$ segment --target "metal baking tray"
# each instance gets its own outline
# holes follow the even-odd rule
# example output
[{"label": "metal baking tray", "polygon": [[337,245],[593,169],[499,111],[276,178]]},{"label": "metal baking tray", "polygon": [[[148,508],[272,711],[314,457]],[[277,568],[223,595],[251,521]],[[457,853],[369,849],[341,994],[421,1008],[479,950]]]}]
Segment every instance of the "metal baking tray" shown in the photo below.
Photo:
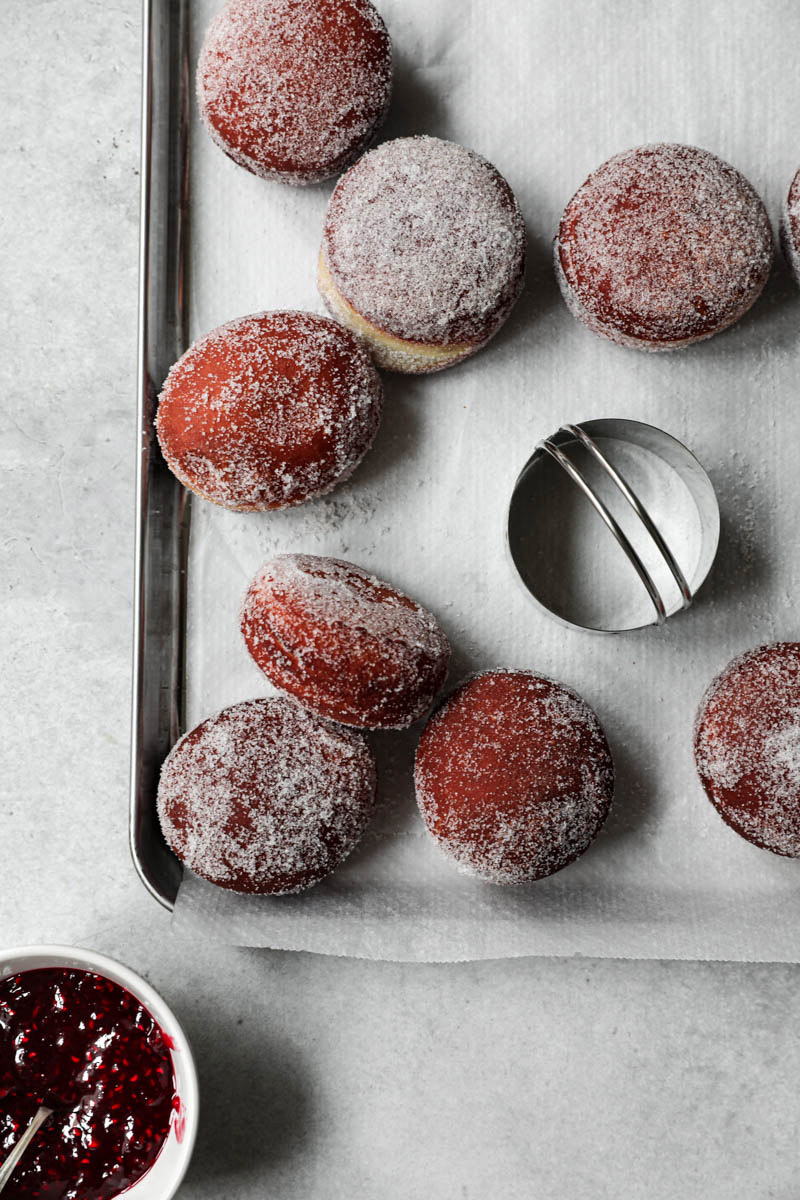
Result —
[{"label": "metal baking tray", "polygon": [[188,37],[188,0],[143,0],[143,30],[140,246],[138,338],[136,510],[130,806],[130,846],[135,867],[146,888],[164,907],[173,908],[183,869],[162,838],[156,814],[156,795],[160,766],[182,729],[183,700],[186,560],[190,506],[188,495],[165,465],[157,444],[154,423],[157,394],[169,368],[186,348],[185,263],[187,208],[189,92]]},{"label": "metal baking tray", "polygon": [[[800,953],[790,917],[797,909],[796,864],[723,842],[728,833],[700,797],[687,737],[696,690],[740,648],[790,632],[796,571],[785,551],[796,516],[796,448],[786,434],[798,302],[794,284],[780,264],[764,300],[730,337],[680,359],[628,357],[589,338],[562,313],[543,338],[501,338],[479,368],[436,380],[437,403],[399,406],[393,431],[359,483],[359,502],[350,512],[355,558],[376,569],[396,554],[401,531],[424,489],[431,552],[421,556],[410,538],[397,559],[398,576],[435,611],[448,612],[460,653],[459,672],[522,659],[587,691],[619,753],[627,798],[611,820],[605,857],[537,892],[535,923],[520,897],[475,892],[466,922],[446,894],[420,950],[419,919],[403,905],[427,869],[424,849],[410,861],[406,893],[395,889],[367,848],[355,890],[346,885],[253,915],[246,942],[372,957],[443,959],[527,954],[797,961]],[[187,722],[243,693],[250,665],[245,655],[233,662],[221,688],[218,672],[237,627],[198,646],[186,641],[186,569],[190,513],[194,545],[189,605],[200,633],[213,627],[205,617],[245,586],[242,573],[222,572],[221,592],[202,576],[204,536],[221,514],[191,500],[163,464],[153,426],[156,397],[169,368],[188,346],[187,274],[192,261],[192,320],[206,330],[227,315],[294,299],[302,307],[313,286],[313,260],[295,290],[263,285],[250,244],[244,271],[220,272],[243,249],[237,237],[213,236],[218,203],[233,201],[234,232],[244,228],[258,189],[240,172],[211,193],[224,173],[209,140],[192,147],[193,188],[200,188],[188,229],[189,33],[208,15],[215,0],[144,0],[140,336],[134,660],[130,835],[135,866],[149,892],[167,909],[175,905],[183,871],[162,840],[155,805],[159,767]],[[485,441],[492,470],[502,466],[508,489],[538,437],[568,419],[604,417],[605,396],[615,396],[614,411],[667,428],[699,454],[719,492],[724,535],[716,569],[696,610],[651,636],[627,635],[624,642],[564,632],[512,594],[511,569],[495,581],[504,622],[481,618],[485,563],[506,562],[500,525],[476,521],[467,564],[451,516],[473,505],[451,505],[455,477],[481,460]],[[541,178],[530,178],[524,142],[508,146],[508,159],[526,211],[539,204],[542,224],[554,229],[560,199],[598,155],[595,132],[578,126],[568,168],[561,163],[561,128],[550,130],[553,153],[540,159]],[[774,164],[793,151],[784,138],[767,152],[755,146],[756,125],[731,139],[730,158],[752,173],[773,209],[790,172]],[[475,22],[452,82],[463,140],[480,124],[487,97],[471,84],[484,24]],[[230,892],[214,897],[210,916],[200,886],[177,903],[183,925],[228,940]],[[247,552],[238,557],[242,567],[270,547],[290,549],[304,518],[299,514],[269,538],[252,523],[227,522]],[[445,117],[432,121],[425,90],[414,94],[412,70],[393,132],[415,126],[450,133]],[[516,334],[549,316],[557,298],[547,256],[540,256],[542,274],[528,298]],[[321,194],[286,197],[276,188],[269,203],[299,205],[291,231],[308,255],[308,229],[321,218]],[[401,797],[374,832],[379,846],[410,828],[416,811]],[[447,0],[438,0],[436,22],[420,53],[431,62],[447,39]],[[391,505],[402,517],[379,542],[359,503],[374,500],[382,531],[391,480]],[[504,407],[463,403],[481,391],[475,372],[485,370]],[[495,437],[496,411],[502,411],[519,460],[507,463]],[[320,527],[323,552],[342,552],[339,516]],[[496,145],[507,135],[503,88],[491,116]],[[456,417],[460,449],[441,478],[425,474],[453,446]],[[339,905],[315,925],[306,915],[326,897]],[[518,0],[509,8],[525,30],[530,9],[548,9]],[[384,0],[388,15],[408,12],[407,0]],[[413,0],[421,37],[428,0]],[[719,149],[710,120],[697,131]],[[697,83],[691,111],[699,113],[703,88]],[[184,652],[190,652],[189,688],[185,687]],[[392,772],[392,742],[382,751]],[[405,466],[394,475],[400,446]],[[494,491],[497,514],[507,508]],[[535,89],[550,87],[546,72]]]}]

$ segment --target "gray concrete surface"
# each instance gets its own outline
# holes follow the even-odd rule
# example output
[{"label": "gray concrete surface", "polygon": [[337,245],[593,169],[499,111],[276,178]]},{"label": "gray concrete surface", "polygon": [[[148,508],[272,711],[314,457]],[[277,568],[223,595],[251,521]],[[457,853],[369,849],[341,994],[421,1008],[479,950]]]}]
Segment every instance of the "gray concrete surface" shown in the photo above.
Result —
[{"label": "gray concrete surface", "polygon": [[3,942],[75,941],[117,955],[147,976],[184,1018],[198,1053],[204,1097],[201,1137],[182,1200],[338,1197],[445,1200],[583,1199],[646,1197],[652,1200],[793,1200],[798,1194],[800,972],[793,966],[529,960],[421,967],[222,949],[177,939],[132,872],[125,843],[131,602],[138,145],[139,16],[137,0],[6,0],[0,8],[2,292],[0,536],[3,550],[0,850],[0,936]]}]

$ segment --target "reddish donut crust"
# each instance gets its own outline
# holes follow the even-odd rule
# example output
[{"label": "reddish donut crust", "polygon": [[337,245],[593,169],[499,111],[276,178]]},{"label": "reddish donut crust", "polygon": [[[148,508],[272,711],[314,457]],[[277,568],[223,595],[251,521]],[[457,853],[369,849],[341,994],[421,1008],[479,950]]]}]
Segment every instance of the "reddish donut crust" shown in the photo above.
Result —
[{"label": "reddish donut crust", "polygon": [[184,485],[206,499],[234,510],[251,511],[290,507],[326,493],[349,476],[371,446],[379,426],[382,407],[382,382],[366,351],[352,334],[331,319],[303,312],[271,312],[244,317],[217,328],[195,343],[171,369],[159,400],[156,428],[165,462]]},{"label": "reddish donut crust", "polygon": [[314,183],[336,175],[356,159],[371,140],[388,112],[392,82],[391,44],[384,23],[370,0],[229,0],[209,28],[200,54],[196,83],[201,116],[213,140],[234,161],[259,176],[298,185]]},{"label": "reddish donut crust", "polygon": [[738,320],[756,300],[766,282],[773,257],[772,233],[764,205],[748,181],[734,168],[705,150],[676,143],[641,146],[612,157],[589,176],[564,210],[555,244],[555,267],[564,297],[573,315],[598,334],[626,346],[650,350],[672,349],[708,338]]},{"label": "reddish donut crust", "polygon": [[238,703],[203,721],[176,743],[162,767],[158,793],[158,813],[164,837],[174,852],[192,871],[220,887],[244,893],[279,894],[305,890],[333,871],[359,842],[373,810],[376,790],[376,771],[373,756],[362,736],[326,723],[285,698],[267,698]]},{"label": "reddish donut crust", "polygon": [[486,159],[454,143],[426,135],[388,141],[365,155],[337,184],[326,213],[321,257],[338,292],[356,313],[385,334],[419,345],[440,347],[463,344],[467,354],[485,344],[506,320],[523,287],[525,260],[525,230],[522,216],[510,185]]},{"label": "reddish donut crust", "polygon": [[574,691],[529,671],[490,671],[467,680],[449,697],[428,722],[417,748],[415,771],[417,801],[428,831],[461,870],[497,884],[518,884],[537,880],[561,870],[586,850],[606,819],[613,795],[614,771],[609,747],[596,715]]},{"label": "reddish donut crust", "polygon": [[426,713],[446,676],[451,648],[433,615],[412,599],[350,562],[311,555],[283,554],[269,561],[256,576],[245,598],[241,621],[242,633],[251,656],[271,682],[323,717],[362,728],[403,728]]},{"label": "reddish donut crust", "polygon": [[798,170],[792,181],[782,215],[781,228],[781,243],[787,260],[796,280],[800,284],[800,170]]},{"label": "reddish donut crust", "polygon": [[795,858],[800,857],[800,643],[788,642],[763,645],[736,658],[713,680],[700,705],[694,729],[694,753],[699,776],[708,797],[726,823],[744,839],[775,854]]}]

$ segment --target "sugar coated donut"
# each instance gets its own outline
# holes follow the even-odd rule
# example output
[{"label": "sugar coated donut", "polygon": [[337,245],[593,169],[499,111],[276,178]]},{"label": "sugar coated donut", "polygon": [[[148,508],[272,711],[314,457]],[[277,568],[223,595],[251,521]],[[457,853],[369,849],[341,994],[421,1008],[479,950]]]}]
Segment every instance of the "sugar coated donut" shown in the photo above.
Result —
[{"label": "sugar coated donut", "polygon": [[800,857],[800,643],[786,642],[762,646],[735,658],[711,684],[698,711],[694,734],[694,752],[699,775],[708,797],[726,823],[745,839],[762,848],[787,857]]},{"label": "sugar coated donut", "polygon": [[374,805],[377,775],[373,756],[362,736],[317,718],[292,701],[281,697],[253,700],[233,705],[199,724],[176,743],[162,767],[158,793],[158,813],[165,840],[189,869],[218,886],[243,893],[289,893],[307,889],[335,869],[348,855],[363,835]]},{"label": "sugar coated donut", "polygon": [[781,241],[787,260],[798,283],[800,283],[800,169],[793,178],[784,207],[781,224]]},{"label": "sugar coated donut", "polygon": [[417,800],[428,831],[461,870],[497,884],[519,884],[543,878],[565,867],[586,850],[605,821],[613,795],[614,769],[608,744],[595,714],[575,692],[531,671],[489,671],[466,680],[436,711],[421,735],[416,755],[415,778]]},{"label": "sugar coated donut", "polygon": [[612,157],[589,176],[564,210],[555,244],[555,269],[570,312],[594,332],[624,346],[648,350],[667,350],[705,339],[736,322],[756,300],[768,277],[773,255],[772,233],[764,205],[748,181],[734,168],[705,150],[679,144],[657,144],[638,147]]},{"label": "sugar coated donut", "polygon": [[199,58],[196,83],[201,115],[212,138],[234,161],[257,175],[298,185],[314,183],[339,173],[361,153],[385,118],[391,96],[392,60],[390,40],[384,24],[370,0],[228,0],[209,28]]},{"label": "sugar coated donut", "polygon": [[524,282],[525,232],[521,213],[508,183],[488,161],[457,144],[426,136],[395,139],[367,153],[339,182],[328,205],[318,269],[319,290],[331,312],[368,341],[379,367],[409,373],[438,371],[477,351],[499,330],[518,297]]},{"label": "sugar coated donut", "polygon": [[381,418],[382,386],[368,354],[351,333],[329,318],[301,312],[271,312],[244,317],[217,328],[195,343],[171,369],[159,400],[156,425],[160,446],[167,464],[182,483],[203,498],[232,509],[248,511],[290,507],[326,493],[351,474],[373,442]]},{"label": "sugar coated donut", "polygon": [[427,712],[447,673],[450,649],[446,638],[432,614],[403,593],[350,562],[311,555],[282,554],[265,564],[254,580],[244,600],[241,629],[250,654],[271,682],[320,715],[347,725],[367,728],[406,727]]}]

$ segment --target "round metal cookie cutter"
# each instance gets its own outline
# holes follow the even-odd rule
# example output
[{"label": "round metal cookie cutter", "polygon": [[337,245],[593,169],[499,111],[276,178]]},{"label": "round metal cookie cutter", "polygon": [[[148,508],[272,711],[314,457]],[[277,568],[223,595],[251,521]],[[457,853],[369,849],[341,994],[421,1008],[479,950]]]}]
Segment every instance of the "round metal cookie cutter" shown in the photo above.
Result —
[{"label": "round metal cookie cutter", "polygon": [[516,481],[508,512],[507,538],[512,560],[526,590],[541,609],[568,627],[597,632],[622,632],[662,623],[675,613],[688,608],[712,567],[719,541],[719,507],[711,481],[693,454],[672,436],[655,427],[626,419],[602,419],[561,426],[557,433],[539,443]]}]

